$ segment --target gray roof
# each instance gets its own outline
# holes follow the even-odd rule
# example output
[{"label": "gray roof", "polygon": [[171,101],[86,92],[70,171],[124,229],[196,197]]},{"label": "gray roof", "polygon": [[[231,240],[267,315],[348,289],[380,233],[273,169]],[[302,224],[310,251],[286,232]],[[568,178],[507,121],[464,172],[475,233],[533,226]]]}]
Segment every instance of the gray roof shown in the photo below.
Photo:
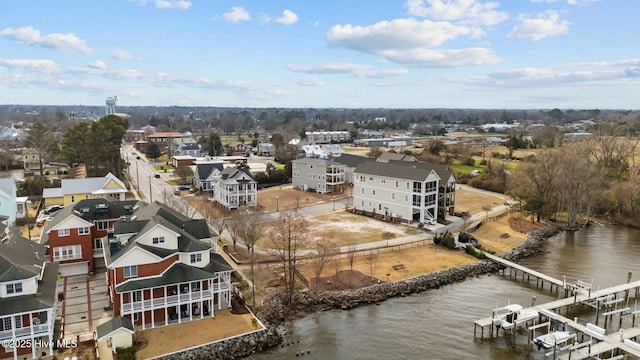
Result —
[{"label": "gray roof", "polygon": [[407,163],[407,161],[393,161],[389,161],[390,164],[399,164],[413,166],[421,168],[427,170],[435,170],[438,175],[442,181],[447,181],[447,183],[452,176],[456,182],[455,177],[453,172],[449,166],[444,164],[430,163],[419,161]]},{"label": "gray roof", "polygon": [[109,173],[103,177],[97,177],[77,179],[63,179],[61,182],[61,186],[62,194],[74,194],[91,193],[97,190],[101,189],[111,180],[113,180],[120,184],[124,188],[126,188],[122,182],[116,176],[111,173]]},{"label": "gray roof", "polygon": [[399,153],[388,152],[384,152],[378,157],[377,161],[379,162],[400,161],[408,161],[413,162],[417,161],[416,157],[412,155],[408,155]]},{"label": "gray roof", "polygon": [[199,268],[180,263],[175,263],[163,273],[161,277],[144,278],[128,281],[116,287],[118,293],[160,286],[176,284],[213,278],[217,272],[230,271],[234,269],[218,254],[211,254],[210,264],[203,268]]},{"label": "gray roof", "polygon": [[121,328],[124,328],[132,332],[136,331],[130,319],[120,316],[113,318],[102,324],[96,327],[98,339],[102,339],[106,337],[115,331]]},{"label": "gray roof", "polygon": [[[244,183],[255,182],[251,176],[248,168],[239,169],[232,167],[226,167],[221,173],[221,178],[223,183]],[[245,173],[251,180],[241,180],[240,177]]]},{"label": "gray roof", "polygon": [[0,178],[0,191],[6,193],[9,199],[17,197],[16,196],[16,189],[15,180],[12,178]]},{"label": "gray roof", "polygon": [[308,158],[307,157],[298,159],[292,161],[292,163],[297,163],[310,165],[329,166],[344,166],[344,164],[331,160],[322,159],[316,158]]},{"label": "gray roof", "polygon": [[196,167],[195,175],[193,176],[197,175],[197,178],[201,180],[207,179],[211,174],[214,168],[220,170],[218,171],[222,171],[224,168],[224,164],[222,163],[207,163],[203,164],[197,164]]},{"label": "gray roof", "polygon": [[[123,248],[116,247],[108,255],[106,259],[107,264],[109,264],[123,255],[132,247],[137,246],[163,258],[171,254],[178,252],[190,252],[203,251],[209,249],[209,246],[200,240],[207,239],[218,235],[211,232],[207,224],[205,219],[195,219],[189,218],[167,207],[166,205],[155,202],[147,206],[136,211],[134,215],[135,220],[129,221],[120,221],[114,224],[114,235],[129,234],[135,234]],[[139,236],[145,233],[156,225],[160,225],[180,234],[177,249],[167,249],[151,246],[139,244],[136,241]],[[105,238],[105,247],[110,249],[110,245]]]},{"label": "gray roof", "polygon": [[366,162],[375,162],[375,160],[373,159],[355,155],[351,154],[343,154],[338,157],[334,157],[333,160],[346,166],[355,168],[356,167],[360,164]]},{"label": "gray roof", "polygon": [[380,176],[384,176],[389,178],[404,179],[418,181],[425,181],[432,169],[426,169],[420,166],[416,166],[414,162],[400,162],[390,163],[370,162],[366,162],[357,166],[353,173],[360,174],[364,174]]},{"label": "gray roof", "polygon": [[[38,283],[37,294],[17,296],[5,298],[0,298],[0,316],[4,316],[21,312],[45,310],[53,307],[55,303],[58,267],[58,263],[53,263],[43,262],[45,251],[43,247],[16,234],[7,242],[0,243],[0,271],[2,278],[0,281],[9,281],[26,279],[40,274],[40,268],[35,264],[41,264],[38,266],[44,266],[44,271],[42,277]],[[35,254],[37,248],[40,261],[36,261]]]},{"label": "gray roof", "polygon": [[191,143],[184,143],[180,145],[180,149],[183,150],[199,150],[200,148],[200,147],[197,143],[193,142],[189,142]]}]

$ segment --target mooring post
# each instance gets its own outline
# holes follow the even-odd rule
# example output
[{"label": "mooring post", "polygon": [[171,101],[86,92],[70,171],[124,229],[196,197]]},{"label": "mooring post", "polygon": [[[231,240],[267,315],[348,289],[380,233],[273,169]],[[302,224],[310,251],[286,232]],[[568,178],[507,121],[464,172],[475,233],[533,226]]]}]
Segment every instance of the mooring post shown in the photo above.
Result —
[{"label": "mooring post", "polygon": [[536,295],[534,295],[532,297],[531,306],[532,308],[535,304],[535,302],[537,298]]}]

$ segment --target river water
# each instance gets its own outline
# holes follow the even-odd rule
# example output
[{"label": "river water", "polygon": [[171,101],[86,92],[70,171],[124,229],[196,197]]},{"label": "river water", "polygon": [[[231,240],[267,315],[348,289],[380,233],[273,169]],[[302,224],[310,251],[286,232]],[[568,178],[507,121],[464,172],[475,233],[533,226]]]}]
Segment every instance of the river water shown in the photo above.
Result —
[{"label": "river water", "polygon": [[[544,289],[537,287],[534,278],[528,283],[519,276],[515,278],[506,273],[487,274],[419,294],[391,299],[379,304],[360,307],[346,311],[334,310],[312,314],[289,323],[283,346],[249,357],[253,359],[291,359],[299,357],[305,359],[539,359],[546,359],[543,353],[527,346],[526,330],[512,336],[490,337],[488,326],[481,339],[479,329],[474,339],[474,320],[489,316],[495,307],[515,303],[530,306],[533,300],[538,304],[557,299],[559,294],[551,291],[546,283]],[[544,253],[519,261],[523,265],[559,279],[565,275],[568,282],[582,281],[593,282],[593,290],[627,282],[627,272],[633,271],[633,280],[640,279],[640,231],[632,229],[596,226],[573,233],[561,233],[547,240]],[[595,322],[595,313],[579,307],[575,313],[562,314],[570,318],[578,316],[580,322]],[[619,330],[619,321],[617,316],[608,324],[607,332]],[[622,328],[631,327],[631,319],[622,319]],[[602,317],[598,325],[604,326]]]}]

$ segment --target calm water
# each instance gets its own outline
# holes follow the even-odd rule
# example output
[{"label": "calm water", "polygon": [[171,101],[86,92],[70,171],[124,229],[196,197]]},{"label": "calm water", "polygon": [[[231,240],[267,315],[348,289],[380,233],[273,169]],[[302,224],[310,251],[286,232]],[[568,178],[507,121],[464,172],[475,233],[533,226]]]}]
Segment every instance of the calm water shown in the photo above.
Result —
[{"label": "calm water", "polygon": [[[510,277],[506,274],[489,274],[420,294],[388,300],[380,304],[361,307],[347,311],[333,310],[310,315],[291,323],[285,341],[293,344],[252,356],[251,359],[294,359],[297,353],[304,352],[303,359],[545,359],[543,353],[528,348],[526,331],[516,336],[489,337],[486,327],[484,340],[480,338],[480,329],[474,339],[474,320],[491,315],[491,311],[496,305],[503,306],[510,302],[530,306],[534,295],[538,304],[559,298],[556,293],[551,293],[547,285],[544,290],[536,287],[535,281],[528,283]],[[544,253],[521,261],[523,265],[560,279],[566,274],[568,282],[582,281],[593,282],[594,290],[626,282],[628,270],[633,272],[633,280],[640,279],[640,231],[622,228],[594,226],[574,233],[563,233],[547,240]],[[577,316],[584,322],[595,322],[594,314],[583,310],[567,317]],[[608,329],[618,331],[618,318],[615,317]],[[622,322],[623,329],[632,326],[629,319]]]}]

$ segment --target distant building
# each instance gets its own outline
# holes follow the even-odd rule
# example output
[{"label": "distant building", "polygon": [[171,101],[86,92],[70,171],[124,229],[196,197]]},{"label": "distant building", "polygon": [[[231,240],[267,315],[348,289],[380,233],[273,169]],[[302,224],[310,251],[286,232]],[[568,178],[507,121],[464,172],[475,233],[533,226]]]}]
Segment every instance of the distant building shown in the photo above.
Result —
[{"label": "distant building", "polygon": [[326,160],[314,158],[300,158],[292,161],[292,183],[294,188],[321,193],[335,193],[344,193],[345,175],[346,166],[337,162],[330,160]]},{"label": "distant building", "polygon": [[257,206],[257,182],[251,176],[247,168],[243,169],[231,167],[227,167],[221,171],[218,175],[214,175],[211,184],[213,191],[213,196],[214,200],[223,206],[228,209],[234,209],[242,206],[253,207]]},{"label": "distant building", "polygon": [[349,131],[316,131],[312,132],[305,132],[305,138],[308,142],[313,143],[338,143],[347,142],[351,140],[351,136]]}]

